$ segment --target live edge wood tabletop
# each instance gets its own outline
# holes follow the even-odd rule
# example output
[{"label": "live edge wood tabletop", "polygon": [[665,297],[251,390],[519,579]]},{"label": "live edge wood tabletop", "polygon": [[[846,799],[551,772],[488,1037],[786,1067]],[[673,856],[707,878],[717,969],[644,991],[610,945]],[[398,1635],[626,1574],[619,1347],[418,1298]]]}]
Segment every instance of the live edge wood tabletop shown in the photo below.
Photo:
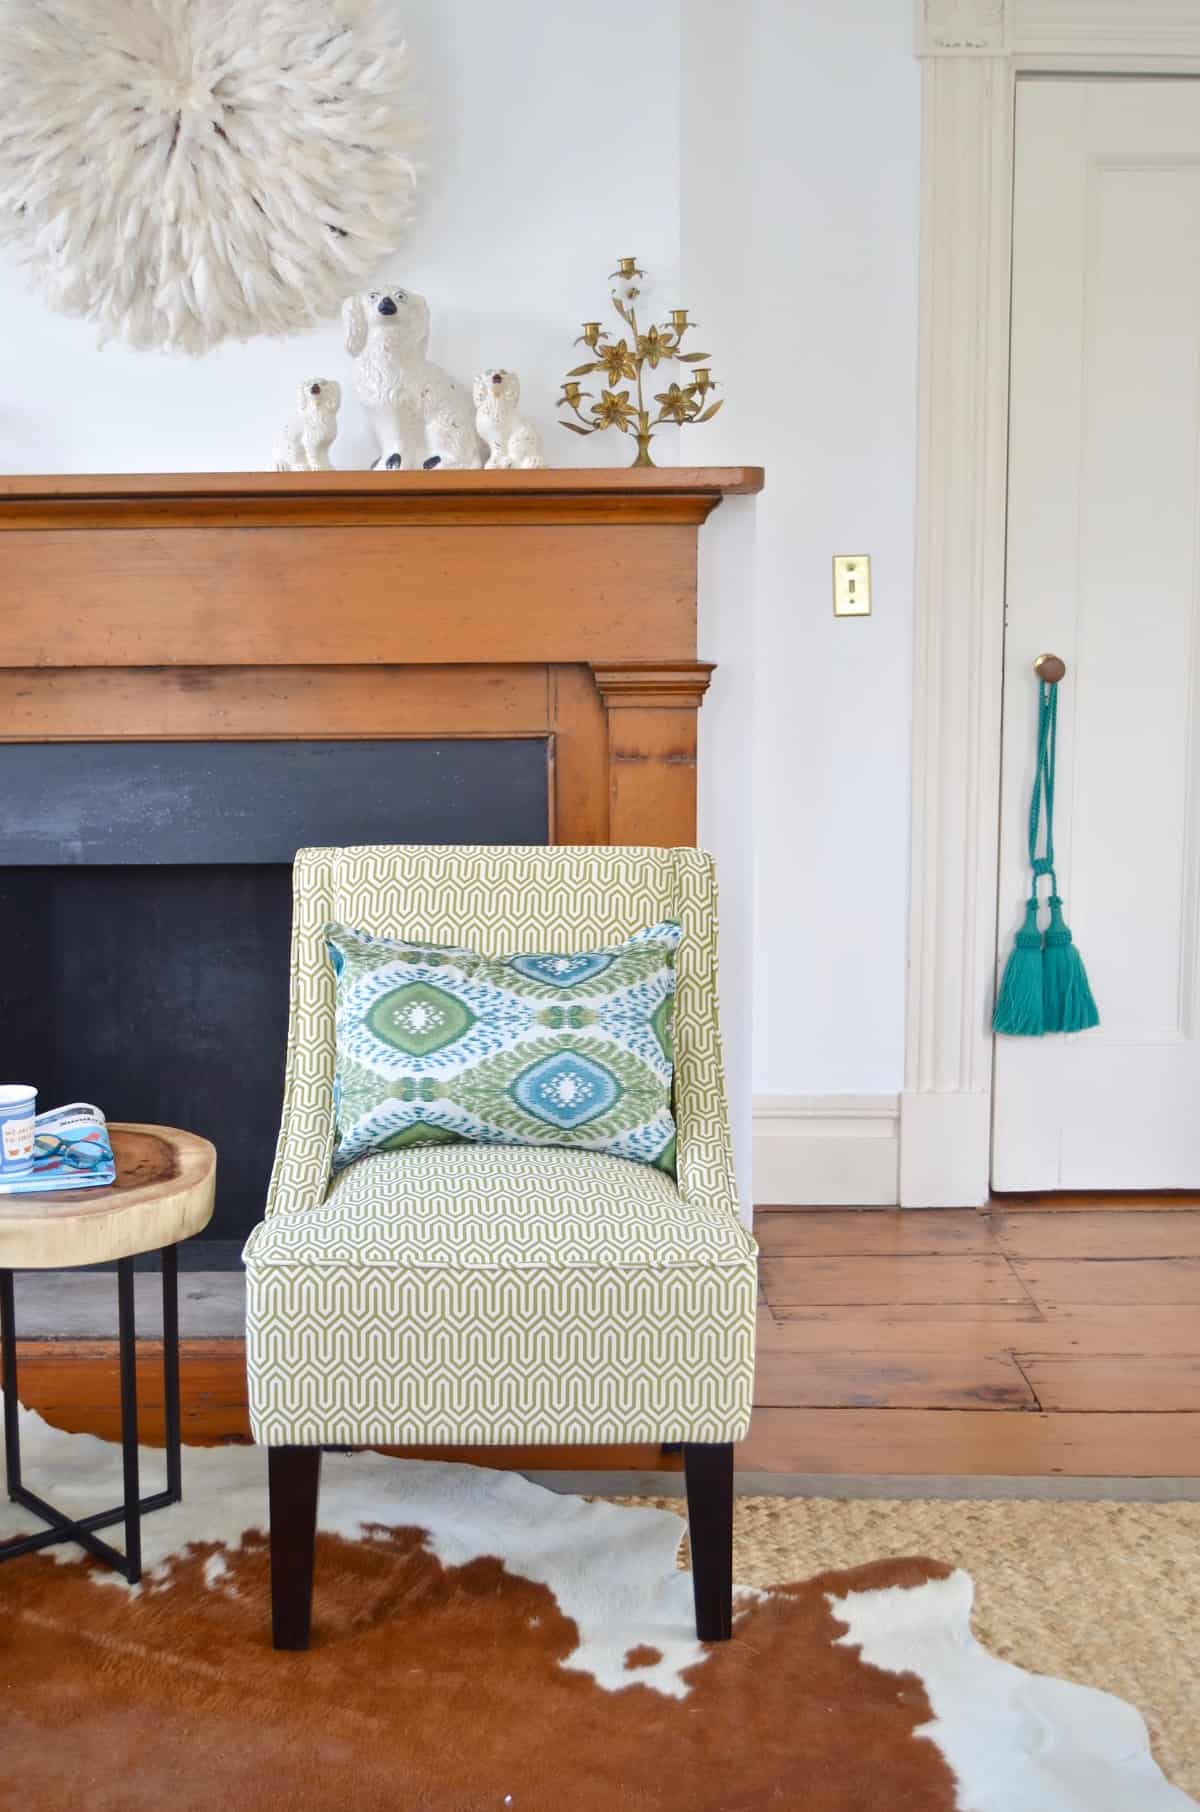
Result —
[{"label": "live edge wood tabletop", "polygon": [[116,1122],[109,1128],[117,1175],[112,1186],[58,1191],[51,1194],[0,1197],[0,1270],[68,1268],[112,1261],[174,1245],[202,1230],[212,1217],[217,1152],[208,1140],[180,1129]]}]

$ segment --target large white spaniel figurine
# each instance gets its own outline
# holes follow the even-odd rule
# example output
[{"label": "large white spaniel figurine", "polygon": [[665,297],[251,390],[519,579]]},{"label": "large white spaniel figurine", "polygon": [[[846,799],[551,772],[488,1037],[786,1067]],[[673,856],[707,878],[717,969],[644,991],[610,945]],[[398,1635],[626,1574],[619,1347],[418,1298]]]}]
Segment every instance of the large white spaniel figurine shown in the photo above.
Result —
[{"label": "large white spaniel figurine", "polygon": [[371,418],[380,449],[375,465],[406,470],[480,468],[483,451],[475,428],[473,399],[467,389],[427,358],[430,312],[424,298],[400,287],[350,298],[343,306],[347,350],[353,359],[356,390]]}]

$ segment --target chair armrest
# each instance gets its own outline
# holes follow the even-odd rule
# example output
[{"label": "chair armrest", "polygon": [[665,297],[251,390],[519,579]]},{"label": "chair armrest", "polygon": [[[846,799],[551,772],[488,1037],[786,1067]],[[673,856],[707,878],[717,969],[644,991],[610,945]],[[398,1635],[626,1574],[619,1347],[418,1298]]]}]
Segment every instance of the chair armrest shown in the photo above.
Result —
[{"label": "chair armrest", "polygon": [[711,856],[700,850],[680,849],[675,852],[678,870],[678,914],[685,932],[678,951],[675,1026],[675,1109],[678,1135],[677,1174],[680,1193],[687,1199],[725,1205],[736,1218],[738,1202],[724,1073],[719,1008],[717,936],[718,900],[715,865]]},{"label": "chair armrest", "polygon": [[283,1209],[320,1203],[327,1191],[334,1141],[333,1085],[336,1049],[336,984],[323,942],[325,927],[335,915],[331,850],[314,849],[297,852],[294,871],[294,903],[291,954],[289,1023],[282,1118],[265,1210],[268,1215]]}]

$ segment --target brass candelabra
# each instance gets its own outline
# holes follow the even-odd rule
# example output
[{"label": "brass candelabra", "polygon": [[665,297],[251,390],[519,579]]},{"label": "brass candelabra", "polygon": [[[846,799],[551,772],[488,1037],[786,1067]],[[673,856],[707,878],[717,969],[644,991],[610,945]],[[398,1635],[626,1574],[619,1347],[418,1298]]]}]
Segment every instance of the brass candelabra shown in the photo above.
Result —
[{"label": "brass candelabra", "polygon": [[[686,308],[671,309],[668,322],[640,328],[635,304],[645,275],[634,258],[624,256],[611,276],[616,285],[612,293],[613,306],[630,333],[615,340],[598,321],[586,321],[576,344],[583,344],[596,356],[568,372],[557,406],[569,409],[578,420],[561,423],[575,434],[588,435],[613,427],[635,435],[637,448],[633,466],[654,466],[650,451],[654,429],[664,424],[693,425],[710,420],[721,407],[723,399],[709,401],[715,388],[706,352],[682,350],[683,336],[694,328]],[[656,372],[660,364],[674,360],[690,367],[690,383],[670,383],[663,392],[652,395],[659,412],[653,415],[644,398],[643,371]],[[598,398],[581,388],[578,379],[603,371],[608,379]],[[622,384],[635,385],[636,401],[629,392]]]}]

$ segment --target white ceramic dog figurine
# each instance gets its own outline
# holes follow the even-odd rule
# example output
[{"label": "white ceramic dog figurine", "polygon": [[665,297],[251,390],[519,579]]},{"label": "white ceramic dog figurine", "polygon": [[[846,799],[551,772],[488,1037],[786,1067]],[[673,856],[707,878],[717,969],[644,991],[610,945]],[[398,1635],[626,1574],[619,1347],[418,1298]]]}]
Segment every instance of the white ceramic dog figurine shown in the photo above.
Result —
[{"label": "white ceramic dog figurine", "polygon": [[278,471],[330,470],[332,466],[329,449],[336,438],[342,387],[335,381],[323,378],[309,378],[300,383],[298,394],[298,413],[286,426],[273,454],[273,468]]},{"label": "white ceramic dog figurine", "polygon": [[479,468],[482,463],[481,449],[475,430],[471,402],[467,390],[440,367],[428,361],[429,309],[424,298],[400,287],[348,299],[343,308],[347,350],[355,361],[355,387],[371,418],[381,451],[375,465],[406,470]]},{"label": "white ceramic dog figurine", "polygon": [[530,469],[543,468],[547,465],[538,431],[516,411],[520,393],[520,382],[516,373],[498,367],[480,373],[474,381],[475,423],[479,435],[488,449],[487,468],[509,468]]}]

